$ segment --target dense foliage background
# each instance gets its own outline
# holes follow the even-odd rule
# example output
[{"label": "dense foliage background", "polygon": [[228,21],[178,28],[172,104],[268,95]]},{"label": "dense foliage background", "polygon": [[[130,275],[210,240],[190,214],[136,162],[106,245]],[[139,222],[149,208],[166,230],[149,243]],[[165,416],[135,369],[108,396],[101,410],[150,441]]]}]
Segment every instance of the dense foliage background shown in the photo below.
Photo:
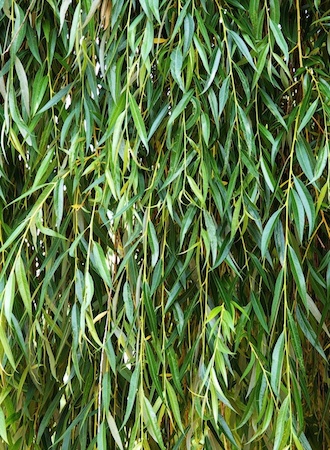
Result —
[{"label": "dense foliage background", "polygon": [[116,0],[0,0],[0,114],[1,136],[0,173],[0,449],[241,449],[329,449],[329,397],[330,217],[329,213],[330,1]]}]

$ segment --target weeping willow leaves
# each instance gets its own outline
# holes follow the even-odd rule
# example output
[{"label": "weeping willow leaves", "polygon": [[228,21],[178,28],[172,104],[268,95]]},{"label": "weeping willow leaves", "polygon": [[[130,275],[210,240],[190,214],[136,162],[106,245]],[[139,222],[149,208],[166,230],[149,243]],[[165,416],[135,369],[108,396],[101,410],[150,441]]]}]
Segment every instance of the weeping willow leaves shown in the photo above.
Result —
[{"label": "weeping willow leaves", "polygon": [[45,1],[0,0],[0,254],[0,449],[171,449],[266,448],[329,449],[330,441],[328,414],[330,395],[328,387],[330,270],[329,159],[329,1],[200,1],[117,0]]}]

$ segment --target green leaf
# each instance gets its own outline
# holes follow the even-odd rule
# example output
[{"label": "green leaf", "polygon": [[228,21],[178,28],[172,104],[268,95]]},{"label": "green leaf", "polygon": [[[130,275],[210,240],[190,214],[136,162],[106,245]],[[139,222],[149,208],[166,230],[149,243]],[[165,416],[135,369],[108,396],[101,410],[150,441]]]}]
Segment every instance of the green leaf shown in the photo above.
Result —
[{"label": "green leaf", "polygon": [[132,114],[133,119],[138,135],[140,138],[143,144],[146,148],[147,150],[149,149],[148,145],[148,141],[147,134],[144,122],[138,105],[134,97],[130,92],[129,95],[129,103]]},{"label": "green leaf", "polygon": [[279,23],[275,23],[271,18],[270,20],[270,28],[277,44],[282,51],[283,53],[285,62],[288,63],[289,61],[289,57],[288,46],[286,41],[283,35],[280,24]]},{"label": "green leaf", "polygon": [[314,177],[314,173],[315,161],[311,153],[307,143],[301,138],[297,139],[296,149],[296,153],[298,161],[304,173],[309,180],[310,181],[312,181]]},{"label": "green leaf", "polygon": [[24,221],[21,223],[20,223],[10,235],[9,237],[0,248],[0,252],[2,252],[10,246],[15,241],[17,241],[18,236],[19,236],[26,226],[26,222]]},{"label": "green leaf", "polygon": [[110,274],[110,270],[108,266],[104,252],[100,244],[94,241],[93,243],[92,250],[92,262],[94,267],[101,277],[106,284],[111,288],[112,288],[112,283]]},{"label": "green leaf", "polygon": [[4,313],[6,318],[9,325],[11,325],[11,321],[12,311],[14,301],[15,291],[15,278],[14,271],[12,270],[6,282],[3,294],[3,301]]},{"label": "green leaf", "polygon": [[164,396],[160,380],[160,376],[159,372],[160,368],[160,364],[158,360],[157,360],[153,351],[152,350],[151,346],[147,341],[146,343],[146,358],[148,365],[148,369],[153,385],[155,388],[160,398],[163,399]]},{"label": "green leaf", "polygon": [[101,4],[101,0],[92,0],[90,8],[88,13],[82,26],[83,29],[89,22],[90,22],[94,15],[97,9],[100,5]]},{"label": "green leaf", "polygon": [[77,33],[81,15],[81,5],[80,0],[77,5],[73,16],[70,33],[69,44],[67,54],[67,58],[71,53],[73,49],[75,42],[79,35]]},{"label": "green leaf", "polygon": [[300,244],[302,243],[305,224],[305,212],[301,201],[300,198],[297,193],[293,188],[290,192],[294,222],[298,235]]},{"label": "green leaf", "polygon": [[24,69],[24,67],[19,58],[16,55],[15,62],[15,67],[20,84],[21,94],[23,103],[26,111],[29,116],[30,114],[30,102],[29,89],[29,85],[26,73]]},{"label": "green leaf", "polygon": [[275,323],[278,314],[279,308],[280,303],[283,292],[283,287],[284,271],[282,267],[276,279],[275,287],[274,291],[274,295],[271,308],[271,314],[269,326],[270,328],[271,329]]},{"label": "green leaf", "polygon": [[319,101],[318,97],[309,107],[306,113],[302,119],[298,129],[298,134],[301,133],[306,126],[314,115],[318,105]]},{"label": "green leaf", "polygon": [[325,169],[329,156],[329,148],[328,141],[320,150],[317,159],[314,170],[314,175],[311,181],[312,182],[313,182],[319,179],[322,175]]},{"label": "green leaf", "polygon": [[33,184],[31,189],[36,189],[42,185],[46,180],[46,178],[52,170],[53,169],[52,160],[53,160],[55,156],[51,150],[46,153],[46,154],[38,168]]},{"label": "green leaf", "polygon": [[268,249],[268,245],[274,231],[275,226],[281,212],[281,209],[273,213],[269,220],[268,220],[267,224],[264,229],[262,234],[261,245],[261,256],[264,257]]},{"label": "green leaf", "polygon": [[309,231],[308,238],[310,238],[314,229],[315,223],[315,208],[313,200],[311,196],[306,187],[299,178],[294,177],[294,183],[298,194],[302,203],[308,220],[309,226]]},{"label": "green leaf", "polygon": [[63,26],[65,18],[66,13],[69,7],[72,2],[72,0],[62,0],[60,11],[60,29],[59,31],[60,33]]},{"label": "green leaf", "polygon": [[54,106],[68,94],[73,84],[74,83],[71,83],[69,84],[63,88],[52,97],[38,112],[37,110],[37,114],[41,114],[45,112]]},{"label": "green leaf", "polygon": [[298,323],[303,333],[308,340],[315,349],[322,357],[327,362],[327,358],[323,349],[315,332],[312,327],[307,318],[301,310],[299,306],[300,305],[297,305],[296,310],[296,315]]},{"label": "green leaf", "polygon": [[190,5],[191,1],[192,0],[187,0],[182,8],[181,12],[179,14],[170,38],[170,42],[174,42],[173,41],[179,31],[180,28],[184,20],[187,16],[187,11]]},{"label": "green leaf", "polygon": [[265,103],[265,104],[270,111],[277,120],[284,128],[285,130],[289,130],[286,123],[283,118],[284,114],[280,111],[278,107],[271,98],[264,90],[260,90],[260,93]]},{"label": "green leaf", "polygon": [[291,270],[301,298],[305,306],[307,306],[307,294],[306,283],[304,275],[300,261],[293,248],[289,245],[288,248],[289,259]]},{"label": "green leaf", "polygon": [[171,66],[170,64],[171,71],[173,78],[176,82],[182,91],[185,91],[182,78],[181,71],[182,73],[183,58],[182,53],[179,47],[177,47],[172,51],[171,56]]},{"label": "green leaf", "polygon": [[203,89],[202,94],[203,94],[209,89],[212,84],[219,67],[220,62],[221,58],[221,50],[218,48],[215,53],[214,59],[211,71],[210,70],[210,74],[205,84],[204,91]]},{"label": "green leaf", "polygon": [[151,253],[151,267],[155,267],[159,257],[159,244],[155,228],[151,220],[149,220],[148,223],[148,242],[150,247]]},{"label": "green leaf", "polygon": [[157,336],[157,318],[155,313],[155,309],[153,304],[149,286],[146,282],[143,285],[143,300],[146,310],[150,325],[151,331],[154,335],[155,336]]},{"label": "green leaf", "polygon": [[159,11],[159,0],[147,0],[148,5],[158,23],[161,24],[161,21]]},{"label": "green leaf", "polygon": [[260,162],[261,167],[263,175],[265,179],[266,183],[269,188],[271,192],[274,192],[276,185],[273,175],[263,157],[261,157]]},{"label": "green leaf", "polygon": [[[106,417],[110,432],[114,439],[116,443],[120,450],[124,450],[123,444],[119,433],[117,425],[114,418],[111,414],[109,410],[106,410]],[[107,447],[108,446],[104,447],[107,448]]]},{"label": "green leaf", "polygon": [[289,415],[290,398],[288,395],[284,400],[282,404],[277,418],[275,431],[274,450],[280,450],[284,449],[288,438],[289,430],[291,426],[291,422],[288,417]]},{"label": "green leaf", "polygon": [[148,19],[147,24],[145,29],[143,42],[141,48],[141,54],[143,61],[145,61],[147,66],[147,60],[153,48],[154,42],[154,30],[153,23],[149,20]]},{"label": "green leaf", "polygon": [[237,33],[232,30],[228,30],[228,33],[232,38],[235,42],[237,46],[250,65],[251,65],[254,70],[257,70],[250,53],[248,48],[246,44],[243,40]]},{"label": "green leaf", "polygon": [[16,261],[15,268],[15,272],[18,289],[22,298],[24,305],[24,307],[30,318],[32,318],[32,303],[29,285],[26,274],[26,267],[23,262],[21,256],[18,256]]},{"label": "green leaf", "polygon": [[0,343],[2,348],[5,356],[7,357],[10,364],[14,370],[16,370],[16,366],[12,351],[3,326],[0,326]]},{"label": "green leaf", "polygon": [[275,395],[278,397],[280,396],[280,388],[283,362],[284,358],[284,338],[285,336],[283,331],[278,338],[273,351],[272,355],[271,376],[271,385]]},{"label": "green leaf", "polygon": [[239,227],[240,223],[242,219],[241,213],[242,201],[242,196],[239,196],[239,197],[235,203],[232,219],[231,226],[230,240],[234,239],[234,237]]},{"label": "green leaf", "polygon": [[184,430],[181,418],[180,408],[179,405],[176,392],[169,381],[167,379],[166,381],[166,387],[167,397],[169,401],[170,411],[172,412],[176,422],[181,432],[184,433]]},{"label": "green leaf", "polygon": [[200,189],[197,184],[191,176],[187,175],[187,179],[191,189],[193,192],[193,193],[197,198],[203,207],[204,204],[205,206],[205,200],[201,190]]},{"label": "green leaf", "polygon": [[298,362],[300,367],[303,370],[303,374],[305,371],[303,352],[301,342],[297,326],[295,321],[289,309],[288,311],[287,309],[289,327],[292,345]]},{"label": "green leaf", "polygon": [[171,112],[171,114],[170,118],[168,122],[168,127],[171,126],[176,119],[184,110],[192,98],[193,96],[193,90],[190,90],[184,94],[181,100]]},{"label": "green leaf", "polygon": [[162,450],[165,450],[165,447],[163,441],[161,432],[158,424],[157,417],[148,399],[144,396],[143,395],[144,409],[146,415],[145,419],[145,423],[147,427],[152,433],[153,434],[156,441]]},{"label": "green leaf", "polygon": [[195,25],[194,20],[190,13],[187,13],[187,14],[184,19],[184,23],[183,44],[183,52],[184,56],[186,56],[191,46],[192,40],[194,35]]},{"label": "green leaf", "polygon": [[97,433],[97,446],[98,450],[106,450],[107,448],[106,430],[105,423],[103,422],[101,422],[98,428]]},{"label": "green leaf", "polygon": [[217,231],[216,227],[215,222],[211,215],[208,211],[204,210],[204,218],[209,239],[211,248],[212,258],[212,263],[214,266],[217,256],[218,245],[217,238],[217,234],[216,236]]},{"label": "green leaf", "polygon": [[231,429],[228,425],[223,416],[219,413],[218,416],[218,420],[219,424],[223,431],[226,437],[227,437],[234,447],[235,448],[239,448],[236,442]]},{"label": "green leaf", "polygon": [[254,292],[251,292],[251,299],[253,308],[259,321],[261,325],[268,334],[269,332],[269,331],[267,323],[266,318],[260,299],[257,299],[257,298]]},{"label": "green leaf", "polygon": [[122,430],[123,428],[127,422],[131,414],[133,408],[137,393],[139,381],[140,371],[140,365],[136,364],[134,371],[131,376],[129,384],[129,388],[126,407],[125,415],[121,427]]},{"label": "green leaf", "polygon": [[224,80],[220,89],[219,94],[219,117],[220,117],[224,109],[227,102],[229,96],[230,78],[228,75]]},{"label": "green leaf", "polygon": [[196,216],[197,208],[196,206],[190,205],[187,209],[183,219],[181,223],[180,230],[180,248],[181,250],[186,235],[193,221]]},{"label": "green leaf", "polygon": [[207,73],[210,75],[210,69],[206,52],[204,47],[199,39],[196,34],[194,34],[193,39],[194,43],[200,58],[202,62]]},{"label": "green leaf", "polygon": [[0,437],[8,444],[9,444],[8,439],[7,433],[5,416],[2,408],[0,406]]},{"label": "green leaf", "polygon": [[132,298],[131,293],[130,287],[127,281],[126,281],[123,288],[123,296],[125,307],[126,315],[128,320],[130,324],[133,324],[134,316],[134,306]]},{"label": "green leaf", "polygon": [[201,118],[202,135],[206,145],[207,146],[209,145],[210,133],[210,123],[209,116],[203,112],[202,111]]}]

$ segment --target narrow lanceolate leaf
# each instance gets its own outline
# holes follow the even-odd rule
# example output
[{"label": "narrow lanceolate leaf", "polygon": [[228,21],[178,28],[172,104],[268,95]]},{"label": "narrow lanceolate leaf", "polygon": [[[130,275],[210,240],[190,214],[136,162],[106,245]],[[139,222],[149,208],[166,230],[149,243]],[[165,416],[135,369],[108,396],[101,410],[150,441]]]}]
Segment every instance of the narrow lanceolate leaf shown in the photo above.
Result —
[{"label": "narrow lanceolate leaf", "polygon": [[[11,348],[10,344],[6,335],[4,326],[1,323],[0,330],[0,349],[1,353],[3,353],[8,360],[13,369],[16,370],[16,366],[13,354]],[[2,320],[1,316],[0,315],[0,320]]]},{"label": "narrow lanceolate leaf", "polygon": [[182,73],[183,56],[179,46],[172,51],[171,56],[171,63],[170,68],[171,66],[171,72],[174,79],[179,86],[182,91],[184,91],[184,88],[182,76],[181,71]]},{"label": "narrow lanceolate leaf", "polygon": [[150,220],[148,223],[148,241],[151,251],[151,264],[153,268],[156,264],[158,260],[159,256],[159,244],[155,228],[152,222]]},{"label": "narrow lanceolate leaf", "polygon": [[16,226],[14,230],[9,237],[3,244],[0,249],[0,251],[3,251],[9,247],[10,247],[13,242],[17,241],[17,240],[19,236],[22,232],[26,226],[26,224],[27,223],[23,222]]},{"label": "narrow lanceolate leaf", "polygon": [[270,20],[270,27],[273,35],[277,44],[283,53],[284,59],[287,64],[289,60],[289,55],[287,42],[282,32],[280,24],[276,23],[271,19]]},{"label": "narrow lanceolate leaf", "polygon": [[329,147],[328,143],[322,147],[319,152],[316,164],[315,163],[314,175],[313,179],[310,181],[315,181],[319,179],[323,173],[329,157]]},{"label": "narrow lanceolate leaf", "polygon": [[[63,99],[64,99],[70,90],[72,86],[72,82],[59,91],[38,111],[37,110],[37,114],[41,114],[56,105]],[[63,105],[64,104],[60,105],[63,106]]]},{"label": "narrow lanceolate leaf", "polygon": [[204,94],[209,88],[211,86],[216,74],[220,63],[221,55],[221,50],[218,48],[216,51],[212,67],[209,77],[206,83],[203,91],[202,94]]},{"label": "narrow lanceolate leaf", "polygon": [[297,306],[296,311],[297,320],[300,328],[305,336],[311,344],[324,359],[324,360],[328,360],[323,349],[321,345],[320,344],[319,339],[311,325],[308,319],[302,311],[298,304]]},{"label": "narrow lanceolate leaf", "polygon": [[274,450],[280,450],[286,448],[286,445],[289,434],[289,429],[291,426],[291,422],[288,418],[289,409],[290,403],[290,398],[288,395],[284,400],[282,404],[279,412],[277,418],[275,432]]},{"label": "narrow lanceolate leaf", "polygon": [[4,413],[2,408],[0,406],[0,437],[8,444],[9,444],[7,435],[6,422]]},{"label": "narrow lanceolate leaf", "polygon": [[239,225],[241,221],[241,212],[242,200],[242,196],[240,196],[236,202],[234,206],[233,217],[232,216],[231,228],[230,239],[231,241],[234,237],[238,229]]},{"label": "narrow lanceolate leaf", "polygon": [[166,386],[167,396],[170,408],[173,413],[176,422],[181,432],[184,433],[184,430],[181,418],[181,414],[179,405],[177,397],[177,394],[169,381],[166,380]]},{"label": "narrow lanceolate leaf", "polygon": [[22,258],[19,256],[17,259],[15,266],[15,273],[18,289],[24,304],[25,309],[31,319],[32,316],[32,307],[30,289],[28,281],[26,274],[26,265],[24,265]]},{"label": "narrow lanceolate leaf", "polygon": [[125,306],[126,314],[128,320],[132,325],[134,318],[134,306],[129,285],[128,282],[125,282],[123,290],[123,297]]},{"label": "narrow lanceolate leaf", "polygon": [[319,101],[318,97],[309,107],[304,116],[302,117],[301,122],[298,129],[298,133],[300,133],[306,126],[311,120],[314,115],[318,105]]},{"label": "narrow lanceolate leaf", "polygon": [[159,371],[160,367],[160,363],[154,353],[152,349],[150,344],[146,341],[146,358],[151,379],[152,382],[160,398],[163,399],[164,397],[163,389],[161,383],[160,375]]},{"label": "narrow lanceolate leaf", "polygon": [[283,115],[278,106],[264,90],[261,90],[260,92],[265,104],[273,115],[283,127],[287,130],[287,125],[283,117]]},{"label": "narrow lanceolate leaf", "polygon": [[311,151],[308,147],[308,145],[302,138],[298,138],[297,140],[296,149],[296,153],[298,161],[304,173],[309,180],[312,181],[314,177],[314,173],[315,161],[311,153]]},{"label": "narrow lanceolate leaf", "polygon": [[299,178],[294,177],[295,186],[298,194],[302,203],[308,220],[309,226],[309,233],[308,235],[309,239],[312,234],[314,228],[315,222],[315,208],[313,200],[307,188],[301,181]]},{"label": "narrow lanceolate leaf", "polygon": [[254,292],[251,292],[251,295],[252,305],[258,319],[261,325],[268,334],[269,331],[265,314],[263,308],[261,304],[261,299],[256,296]]},{"label": "narrow lanceolate leaf", "polygon": [[129,93],[129,103],[135,127],[138,135],[146,149],[148,149],[148,143],[147,134],[144,122],[138,105],[133,95]]},{"label": "narrow lanceolate leaf", "polygon": [[162,436],[158,422],[157,417],[148,399],[144,396],[143,399],[144,399],[144,403],[145,421],[145,425],[149,428],[153,435],[160,448],[163,450],[165,450],[165,447],[163,441]]},{"label": "narrow lanceolate leaf", "polygon": [[292,273],[299,293],[302,300],[306,307],[307,307],[307,294],[306,283],[304,275],[300,261],[294,250],[291,246],[288,247],[289,255],[289,260]]},{"label": "narrow lanceolate leaf", "polygon": [[82,27],[83,28],[88,24],[93,17],[96,11],[99,7],[101,3],[101,0],[92,0],[90,8],[83,24]]},{"label": "narrow lanceolate leaf", "polygon": [[230,88],[230,77],[228,76],[223,82],[219,92],[219,115],[220,117],[225,107],[229,96]]},{"label": "narrow lanceolate leaf", "polygon": [[301,368],[304,370],[304,365],[303,352],[301,344],[301,342],[298,330],[297,325],[290,311],[289,310],[287,311],[288,315],[288,319],[291,341],[295,354],[297,360]]},{"label": "narrow lanceolate leaf", "polygon": [[261,253],[262,257],[264,257],[267,251],[269,242],[271,238],[274,231],[275,226],[281,212],[281,210],[277,210],[279,211],[274,212],[268,221],[264,229],[262,234],[261,245]]},{"label": "narrow lanceolate leaf", "polygon": [[11,272],[6,283],[5,288],[3,294],[3,299],[2,304],[3,302],[4,313],[7,320],[8,324],[11,324],[11,320],[13,304],[14,303],[15,291],[16,286],[15,285],[15,276],[14,271],[11,271]]},{"label": "narrow lanceolate leaf", "polygon": [[107,422],[109,426],[109,429],[116,443],[120,450],[122,450],[124,449],[123,445],[118,429],[117,425],[114,418],[108,410],[106,412],[106,416]]},{"label": "narrow lanceolate leaf", "polygon": [[190,101],[193,95],[193,90],[190,90],[184,94],[181,100],[171,112],[171,114],[170,118],[168,122],[168,126],[172,125],[173,123],[176,119],[184,110]]},{"label": "narrow lanceolate leaf", "polygon": [[125,414],[121,428],[121,429],[124,427],[128,420],[132,412],[137,393],[139,381],[140,371],[140,366],[141,365],[137,364],[131,376],[129,384],[129,388],[126,407]]},{"label": "narrow lanceolate leaf", "polygon": [[260,163],[263,175],[265,179],[267,185],[271,191],[272,192],[274,192],[275,188],[275,181],[273,176],[268,166],[263,157],[261,157]]},{"label": "narrow lanceolate leaf", "polygon": [[149,7],[158,23],[160,24],[161,22],[159,11],[159,0],[147,0]]},{"label": "narrow lanceolate leaf", "polygon": [[190,186],[194,195],[196,196],[199,202],[203,205],[205,204],[205,201],[202,192],[192,177],[188,176],[187,175],[187,179]]},{"label": "narrow lanceolate leaf", "polygon": [[256,70],[256,68],[252,58],[249,50],[246,44],[242,38],[235,32],[231,30],[228,30],[229,34],[235,42],[237,46],[250,65],[251,65],[254,70]]},{"label": "narrow lanceolate leaf", "polygon": [[215,223],[209,212],[205,211],[204,212],[204,218],[208,235],[210,243],[211,248],[212,260],[212,264],[214,264],[216,260],[217,256],[217,249],[218,245],[217,240],[217,236],[216,234],[217,232]]},{"label": "narrow lanceolate leaf", "polygon": [[92,253],[92,261],[95,268],[98,272],[102,278],[110,288],[112,287],[112,283],[111,278],[110,271],[104,252],[102,248],[98,242],[93,242]]},{"label": "narrow lanceolate leaf", "polygon": [[97,445],[99,450],[106,450],[107,446],[106,431],[105,423],[103,422],[99,425],[97,435]]},{"label": "narrow lanceolate leaf", "polygon": [[15,62],[15,67],[20,83],[21,94],[23,103],[24,106],[28,115],[30,114],[30,100],[29,89],[29,85],[26,73],[22,64],[19,58],[16,55]]},{"label": "narrow lanceolate leaf", "polygon": [[283,331],[278,338],[276,343],[272,354],[271,377],[271,385],[275,395],[279,398],[280,390],[280,385],[282,373],[282,369],[284,356],[284,340],[285,336]]},{"label": "narrow lanceolate leaf", "polygon": [[65,18],[66,13],[72,1],[73,0],[62,0],[60,11],[60,31],[59,29],[60,33],[63,26]]}]

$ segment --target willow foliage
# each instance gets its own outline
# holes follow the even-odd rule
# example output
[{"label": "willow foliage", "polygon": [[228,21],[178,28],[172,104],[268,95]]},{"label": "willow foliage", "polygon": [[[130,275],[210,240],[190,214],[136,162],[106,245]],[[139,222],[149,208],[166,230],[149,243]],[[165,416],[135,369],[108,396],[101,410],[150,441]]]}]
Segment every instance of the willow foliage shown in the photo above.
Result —
[{"label": "willow foliage", "polygon": [[328,449],[330,445],[329,414],[330,394],[329,387],[330,223],[329,206],[330,34],[330,1],[191,0],[42,0],[0,0],[0,96],[1,154],[0,161],[0,449],[260,449]]}]

